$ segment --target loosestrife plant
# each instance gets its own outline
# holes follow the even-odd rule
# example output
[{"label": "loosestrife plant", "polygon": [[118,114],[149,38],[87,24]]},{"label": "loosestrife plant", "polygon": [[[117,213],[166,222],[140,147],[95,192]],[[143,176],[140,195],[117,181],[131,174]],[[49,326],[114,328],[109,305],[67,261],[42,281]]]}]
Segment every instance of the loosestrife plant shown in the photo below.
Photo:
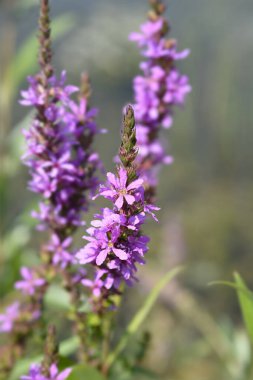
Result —
[{"label": "loosestrife plant", "polygon": [[95,215],[96,219],[91,222],[91,226],[87,231],[85,238],[89,243],[77,253],[77,258],[81,264],[92,263],[95,268],[95,273],[94,280],[82,280],[83,285],[87,286],[92,288],[95,303],[98,303],[99,310],[104,305],[104,301],[110,299],[110,294],[117,294],[120,290],[120,286],[123,281],[130,285],[136,280],[137,263],[144,264],[144,256],[148,249],[147,245],[149,238],[142,233],[141,228],[145,221],[148,213],[153,215],[156,220],[152,210],[159,208],[145,203],[143,183],[143,179],[139,178],[136,171],[135,160],[138,154],[136,146],[136,132],[133,108],[128,105],[124,117],[121,146],[119,152],[119,157],[122,164],[118,166],[116,175],[112,173],[107,173],[108,183],[100,187],[98,195],[108,199],[112,204],[111,208],[103,208],[100,214]]},{"label": "loosestrife plant", "polygon": [[160,0],[150,0],[151,9],[148,15],[148,20],[141,25],[139,33],[134,32],[130,34],[129,40],[137,42],[144,60],[139,64],[142,74],[135,77],[133,82],[134,98],[135,102],[133,106],[135,111],[137,138],[139,148],[138,163],[138,170],[145,182],[146,197],[152,200],[155,195],[155,189],[158,183],[158,173],[162,164],[172,164],[173,158],[166,154],[165,148],[160,135],[161,130],[170,128],[173,122],[173,111],[176,106],[183,106],[186,96],[191,90],[187,75],[182,75],[176,65],[177,60],[185,59],[189,53],[188,49],[178,52],[176,40],[167,37],[170,28],[168,21],[164,18],[165,6]]},{"label": "loosestrife plant", "polygon": [[[51,47],[49,10],[48,0],[41,0],[41,9],[39,21],[39,40],[40,46],[39,55],[40,73],[28,78],[29,86],[28,90],[21,92],[22,96],[21,105],[34,107],[35,116],[28,131],[24,131],[28,147],[24,159],[29,168],[31,177],[28,188],[42,196],[39,206],[39,211],[34,211],[32,215],[39,220],[39,229],[48,231],[50,236],[49,242],[44,244],[40,253],[41,263],[35,268],[21,267],[22,279],[15,284],[15,288],[21,291],[26,297],[21,303],[17,302],[7,308],[5,314],[0,315],[0,331],[10,333],[12,344],[9,348],[13,354],[5,365],[7,371],[17,357],[24,351],[26,341],[33,329],[42,316],[45,294],[50,283],[59,274],[64,281],[64,286],[71,295],[71,300],[74,312],[74,321],[77,332],[83,342],[83,322],[82,313],[78,312],[80,297],[77,283],[84,275],[84,271],[75,266],[74,252],[71,248],[73,234],[78,227],[84,224],[82,213],[88,209],[90,197],[94,192],[98,184],[96,171],[102,167],[98,155],[91,147],[95,136],[99,131],[95,121],[97,110],[89,107],[88,102],[90,90],[87,76],[83,74],[80,90],[75,86],[65,85],[66,73],[62,73],[59,80],[55,77],[51,61],[52,56]],[[72,95],[78,92],[77,100],[73,99]]]},{"label": "loosestrife plant", "polygon": [[[163,15],[165,7],[159,0],[152,0],[148,21],[141,26],[141,33],[132,33],[129,39],[137,41],[145,60],[139,65],[143,73],[134,79],[134,105],[125,107],[118,162],[115,173],[107,172],[107,181],[99,186],[97,174],[104,167],[92,146],[95,136],[104,131],[98,129],[95,119],[98,110],[89,107],[90,87],[87,75],[82,75],[80,88],[66,84],[66,72],[62,72],[59,79],[55,76],[52,59],[49,7],[49,0],[41,0],[39,23],[39,60],[40,70],[38,74],[28,78],[29,88],[22,92],[21,104],[34,109],[34,117],[29,129],[24,131],[28,149],[23,158],[30,171],[29,189],[40,195],[39,208],[31,213],[38,221],[38,230],[46,231],[50,238],[41,247],[39,264],[33,268],[21,267],[21,280],[15,282],[15,288],[23,294],[22,302],[18,301],[7,307],[5,313],[0,314],[0,332],[9,334],[9,343],[4,346],[0,370],[6,380],[17,358],[25,356],[35,328],[45,337],[43,360],[31,364],[28,375],[21,375],[20,380],[65,380],[85,376],[76,363],[87,363],[106,377],[110,376],[110,365],[125,344],[121,342],[115,353],[111,353],[112,314],[116,309],[125,285],[133,286],[138,279],[137,267],[144,264],[150,238],[144,234],[143,227],[148,215],[158,222],[155,212],[160,209],[153,204],[158,179],[157,173],[161,163],[170,163],[173,159],[165,154],[165,149],[160,140],[160,130],[172,126],[174,105],[183,105],[186,94],[190,91],[188,78],[180,73],[175,64],[178,59],[184,59],[189,51],[177,52],[175,41],[166,38],[169,26]],[[79,353],[70,367],[62,369],[57,342],[57,331],[52,320],[46,328],[45,313],[45,297],[51,284],[60,281],[69,296],[70,306],[69,318],[73,324],[73,334],[78,336]],[[84,226],[83,214],[88,210],[90,201],[102,196],[110,203],[94,216],[84,238],[88,243],[78,250],[73,249],[73,235],[79,227]]]}]

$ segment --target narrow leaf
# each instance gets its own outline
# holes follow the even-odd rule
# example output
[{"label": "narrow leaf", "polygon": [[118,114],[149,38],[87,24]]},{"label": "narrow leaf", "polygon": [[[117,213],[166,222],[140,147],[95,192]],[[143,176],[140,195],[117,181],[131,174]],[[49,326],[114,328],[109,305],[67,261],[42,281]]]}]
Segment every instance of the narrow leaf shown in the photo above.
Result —
[{"label": "narrow leaf", "polygon": [[248,289],[237,284],[232,282],[226,281],[213,281],[208,284],[209,286],[218,285],[222,285],[230,287],[234,289],[243,293],[253,301],[253,292]]},{"label": "narrow leaf", "polygon": [[112,365],[122,351],[126,346],[130,338],[135,334],[150,312],[161,292],[166,285],[177,275],[182,271],[182,267],[177,267],[167,273],[153,289],[147,298],[142,307],[137,313],[131,321],[121,339],[113,352],[108,356],[106,360],[105,365],[108,369]]},{"label": "narrow leaf", "polygon": [[[235,273],[234,276],[237,286],[242,289],[237,289],[237,293],[239,302],[245,325],[246,328],[250,339],[252,344],[253,344],[253,299],[251,291],[248,289],[244,281],[238,273]],[[243,289],[243,291],[240,290]]]}]

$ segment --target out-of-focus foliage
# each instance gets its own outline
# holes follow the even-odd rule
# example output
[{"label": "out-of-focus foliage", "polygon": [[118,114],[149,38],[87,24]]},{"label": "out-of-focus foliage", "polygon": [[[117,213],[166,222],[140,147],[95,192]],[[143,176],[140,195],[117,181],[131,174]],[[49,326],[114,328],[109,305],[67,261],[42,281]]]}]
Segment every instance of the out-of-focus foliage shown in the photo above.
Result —
[{"label": "out-of-focus foliage", "polygon": [[244,320],[251,342],[252,346],[253,344],[253,292],[250,291],[241,277],[238,273],[235,273],[234,278],[235,276],[235,282],[237,286],[237,292],[240,305]]},{"label": "out-of-focus foliage", "polygon": [[[192,52],[189,60],[184,63],[184,72],[189,74],[193,90],[185,110],[176,114],[173,129],[164,135],[175,158],[175,163],[162,171],[159,193],[160,224],[149,231],[152,236],[149,264],[143,271],[139,286],[127,293],[119,319],[120,327],[115,339],[119,336],[142,301],[143,297],[172,265],[184,262],[187,269],[180,283],[174,282],[170,291],[163,292],[160,302],[145,324],[145,328],[152,333],[145,364],[151,372],[144,372],[142,361],[134,376],[134,380],[153,378],[157,375],[164,380],[248,380],[251,349],[234,292],[224,287],[206,287],[211,280],[231,279],[233,270],[237,270],[252,290],[253,216],[253,149],[253,82],[252,75],[253,47],[252,0],[217,0],[211,1],[183,0],[169,2],[168,14],[172,24],[172,35],[178,38],[180,47],[190,47]],[[0,55],[1,77],[0,93],[1,127],[1,164],[0,193],[1,197],[0,294],[4,304],[16,297],[12,287],[21,264],[31,265],[36,260],[37,234],[31,233],[34,224],[29,215],[35,198],[26,190],[27,168],[22,168],[18,160],[24,148],[21,130],[31,119],[18,106],[17,99],[20,88],[25,86],[25,78],[35,66],[35,30],[37,17],[36,0],[0,1],[1,49]],[[58,18],[60,33],[73,25],[73,19],[62,15],[72,13],[75,18],[75,27],[54,44],[54,60],[59,70],[65,67],[70,73],[70,81],[78,82],[80,70],[88,69],[92,80],[94,105],[100,105],[100,126],[109,130],[108,135],[101,137],[97,144],[108,169],[112,164],[111,158],[116,152],[122,107],[131,97],[131,79],[137,73],[139,58],[136,50],[127,40],[127,33],[138,28],[147,8],[144,0],[115,1],[62,0],[51,4],[54,18]],[[55,311],[52,299],[60,298],[56,288],[48,296],[49,314],[58,320],[63,339],[68,327],[62,323],[60,313]],[[126,348],[126,364],[140,350],[141,344]],[[66,342],[70,353],[77,342]],[[132,374],[125,372],[125,379],[131,379]],[[118,379],[122,374],[122,368],[118,368]],[[82,232],[76,239],[79,246]],[[34,346],[33,356],[39,354]],[[144,335],[139,331],[139,341]]]}]

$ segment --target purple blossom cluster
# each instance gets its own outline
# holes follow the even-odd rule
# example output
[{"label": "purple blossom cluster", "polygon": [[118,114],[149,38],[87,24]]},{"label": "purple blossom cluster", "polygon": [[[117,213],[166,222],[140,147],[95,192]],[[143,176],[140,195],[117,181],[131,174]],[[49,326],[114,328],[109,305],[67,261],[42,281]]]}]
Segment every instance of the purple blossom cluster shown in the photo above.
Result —
[{"label": "purple blossom cluster", "polygon": [[167,155],[163,144],[159,135],[161,129],[171,127],[173,120],[173,110],[175,106],[183,106],[186,95],[192,90],[187,76],[181,74],[175,64],[176,60],[182,60],[188,56],[189,50],[177,52],[177,44],[175,40],[167,39],[166,35],[168,31],[168,24],[163,15],[165,8],[159,0],[153,2],[153,9],[149,14],[149,18],[141,27],[140,33],[131,33],[129,39],[136,42],[141,50],[141,54],[145,59],[140,65],[142,74],[135,77],[133,83],[135,103],[133,106],[135,111],[137,138],[139,149],[139,155],[137,160],[140,173],[145,182],[145,187],[156,187],[157,183],[157,175],[161,164],[172,164],[173,158]]},{"label": "purple blossom cluster", "polygon": [[78,252],[76,256],[80,264],[86,264],[91,263],[96,267],[95,280],[83,279],[82,284],[92,289],[94,297],[97,298],[104,294],[106,290],[112,293],[118,292],[120,285],[123,281],[130,285],[137,280],[136,275],[137,268],[136,264],[145,264],[144,256],[148,249],[147,245],[149,238],[141,233],[141,227],[146,219],[147,213],[153,214],[153,210],[158,210],[158,207],[145,205],[144,196],[143,180],[138,178],[130,181],[127,170],[120,166],[117,171],[117,175],[110,173],[107,174],[108,183],[101,186],[97,196],[101,196],[111,201],[113,205],[111,208],[103,208],[100,214],[95,215],[95,219],[91,223],[91,227],[87,229],[87,236],[83,237],[88,240],[88,244]]},{"label": "purple blossom cluster", "polygon": [[[19,303],[15,303],[7,308],[4,314],[0,314],[0,332],[11,333],[23,322],[30,326],[34,323],[41,314],[44,294],[48,284],[47,279],[47,263],[63,271],[69,265],[74,264],[75,259],[71,247],[72,240],[71,233],[79,226],[84,224],[81,217],[82,211],[87,211],[89,198],[93,195],[98,184],[98,180],[95,174],[96,170],[103,168],[98,156],[90,147],[94,137],[99,131],[94,119],[97,113],[97,109],[88,109],[87,97],[81,94],[78,102],[73,100],[70,96],[79,89],[75,86],[65,86],[66,75],[64,71],[59,81],[52,75],[47,81],[47,85],[41,83],[41,74],[28,78],[30,86],[27,91],[22,91],[21,105],[35,107],[36,115],[29,130],[24,132],[28,143],[28,150],[25,156],[25,163],[29,166],[32,179],[29,184],[31,190],[41,194],[43,198],[38,211],[32,213],[40,222],[40,229],[49,229],[51,233],[50,241],[43,246],[43,251],[46,256],[46,265],[42,265],[37,268],[21,267],[21,279],[15,283],[15,288],[28,298],[24,303],[26,312],[20,307]],[[76,272],[71,280],[75,281]],[[79,277],[83,277],[80,270]]]},{"label": "purple blossom cluster", "polygon": [[11,331],[12,331],[14,323],[18,319],[20,310],[20,304],[19,302],[15,302],[7,307],[4,314],[0,314],[0,332],[3,333],[3,332],[7,333]]},{"label": "purple blossom cluster", "polygon": [[24,294],[26,295],[33,296],[36,294],[36,291],[43,287],[45,284],[46,286],[46,279],[41,276],[40,278],[39,272],[34,269],[30,269],[26,267],[22,267],[20,271],[21,277],[22,275],[22,280],[17,281],[15,284],[15,288],[19,290]]},{"label": "purple blossom cluster", "polygon": [[30,368],[29,373],[28,375],[21,376],[20,380],[66,380],[71,372],[71,368],[67,368],[61,372],[59,372],[59,371],[56,364],[54,363],[50,366],[49,370],[49,374],[50,375],[46,376],[42,373],[42,369],[40,365],[36,364],[32,364]]},{"label": "purple blossom cluster", "polygon": [[30,85],[27,91],[22,91],[23,99],[20,103],[25,106],[32,106],[37,110],[37,114],[30,129],[24,132],[27,140],[28,150],[25,159],[26,164],[30,167],[30,172],[32,179],[29,184],[31,190],[42,195],[44,199],[40,204],[39,212],[33,212],[33,216],[40,220],[40,228],[49,228],[59,235],[64,231],[70,231],[83,224],[80,213],[87,210],[88,204],[88,195],[93,193],[97,186],[98,182],[95,172],[101,165],[98,155],[91,150],[90,145],[95,135],[99,132],[94,119],[97,113],[97,109],[87,109],[87,98],[81,96],[78,102],[74,101],[70,96],[79,89],[74,86],[65,85],[66,73],[63,72],[59,81],[55,76],[51,76],[46,87],[41,85],[40,76],[28,78]]},{"label": "purple blossom cluster", "polygon": [[21,303],[17,301],[10,305],[6,308],[4,313],[0,314],[0,333],[9,333],[16,332],[19,334],[26,334],[37,320],[38,320],[41,315],[39,305],[30,303],[31,304]]}]

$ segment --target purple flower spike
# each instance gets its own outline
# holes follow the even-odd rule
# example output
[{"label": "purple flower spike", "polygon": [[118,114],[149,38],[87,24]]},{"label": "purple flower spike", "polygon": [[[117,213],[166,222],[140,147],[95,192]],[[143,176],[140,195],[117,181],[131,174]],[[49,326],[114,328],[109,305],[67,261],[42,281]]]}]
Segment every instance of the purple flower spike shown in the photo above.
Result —
[{"label": "purple flower spike", "polygon": [[141,50],[141,54],[145,59],[140,65],[143,74],[136,76],[133,82],[134,94],[135,102],[134,107],[136,120],[137,140],[139,147],[139,154],[137,160],[138,171],[144,181],[144,185],[146,192],[146,199],[152,202],[154,197],[158,174],[162,164],[170,164],[174,161],[171,157],[166,155],[165,148],[159,136],[161,128],[170,128],[173,123],[173,109],[177,106],[182,106],[188,93],[192,90],[187,76],[181,74],[175,64],[177,60],[184,59],[188,56],[189,50],[177,52],[177,44],[175,40],[166,39],[166,36],[169,26],[163,15],[165,7],[160,0],[152,1],[152,10],[149,14],[149,19],[140,28],[140,33],[134,33],[130,34],[129,39],[136,42]]},{"label": "purple flower spike", "polygon": [[45,286],[46,282],[44,278],[39,278],[37,273],[33,270],[26,267],[22,267],[20,272],[23,279],[24,280],[18,281],[15,284],[15,288],[21,290],[23,294],[26,294],[31,296],[35,294],[36,293],[36,289],[41,288],[44,284]]},{"label": "purple flower spike", "polygon": [[[30,87],[26,92],[22,92],[26,105],[32,105],[37,109],[38,113],[29,131],[24,132],[28,145],[28,151],[25,157],[25,162],[29,166],[32,179],[29,185],[31,190],[42,195],[45,200],[42,208],[39,212],[33,213],[45,227],[57,231],[68,229],[74,229],[81,224],[81,212],[87,209],[90,194],[94,193],[98,183],[95,173],[96,169],[102,167],[98,155],[91,148],[91,142],[99,131],[94,120],[98,110],[88,108],[86,97],[81,96],[78,102],[74,101],[70,96],[78,88],[63,85],[67,75],[64,73],[59,81],[53,76],[49,77],[47,89],[43,87],[39,76],[29,79]],[[27,102],[31,97],[33,101]]]},{"label": "purple flower spike", "polygon": [[84,278],[81,282],[84,286],[90,288],[92,292],[94,303],[98,302],[99,307],[104,304],[98,301],[112,294],[118,293],[120,285],[123,282],[130,286],[136,281],[137,264],[144,264],[144,256],[148,250],[147,246],[149,239],[142,234],[141,228],[144,223],[148,214],[150,214],[157,220],[153,212],[159,209],[155,206],[146,204],[144,197],[143,179],[139,178],[135,170],[134,161],[137,155],[135,130],[133,109],[129,106],[126,110],[126,114],[124,120],[124,127],[119,155],[123,165],[118,167],[116,175],[112,173],[107,174],[108,183],[101,186],[97,196],[101,196],[111,201],[112,205],[111,208],[104,208],[95,218],[91,223],[91,227],[87,228],[87,235],[83,237],[89,242],[76,254],[77,261],[81,264],[86,264],[91,263],[95,268],[94,280]]}]

